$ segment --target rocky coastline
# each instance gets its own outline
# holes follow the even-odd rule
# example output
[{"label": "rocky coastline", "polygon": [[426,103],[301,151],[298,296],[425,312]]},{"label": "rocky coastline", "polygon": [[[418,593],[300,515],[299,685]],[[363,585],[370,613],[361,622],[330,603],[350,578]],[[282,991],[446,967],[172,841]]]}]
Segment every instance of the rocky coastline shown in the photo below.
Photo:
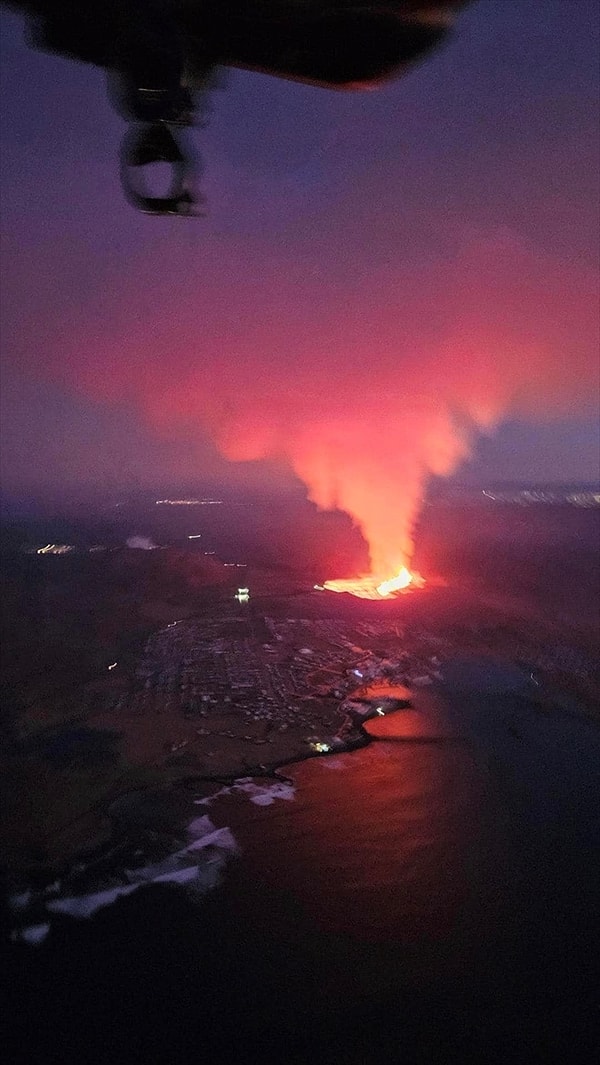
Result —
[{"label": "rocky coastline", "polygon": [[[50,929],[49,913],[65,913],[84,917],[144,884],[170,881],[181,884],[200,894],[217,885],[224,862],[235,856],[235,841],[222,835],[229,830],[215,828],[207,817],[199,842],[189,844],[190,828],[199,823],[189,820],[193,802],[209,806],[215,794],[232,790],[269,791],[260,785],[267,782],[275,788],[290,789],[286,797],[293,797],[294,781],[283,772],[284,768],[311,758],[321,758],[362,748],[375,741],[363,725],[372,718],[410,707],[410,699],[403,694],[402,698],[388,698],[385,711],[371,699],[347,700],[342,726],[327,742],[315,742],[305,751],[291,749],[286,757],[249,766],[245,760],[231,772],[219,771],[189,775],[159,786],[122,792],[106,808],[96,811],[105,823],[105,838],[95,844],[84,846],[71,860],[11,874],[6,880],[5,893],[8,900],[10,937],[14,942],[42,943]],[[200,857],[195,875],[192,866],[184,864],[188,851],[196,849]]]}]

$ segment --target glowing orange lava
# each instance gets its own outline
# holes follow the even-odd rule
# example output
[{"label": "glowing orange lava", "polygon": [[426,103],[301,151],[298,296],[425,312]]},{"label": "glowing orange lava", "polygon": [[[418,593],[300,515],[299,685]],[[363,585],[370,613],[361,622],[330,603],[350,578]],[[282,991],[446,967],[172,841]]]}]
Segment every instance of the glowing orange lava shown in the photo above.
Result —
[{"label": "glowing orange lava", "polygon": [[384,580],[374,574],[361,577],[326,581],[322,587],[326,590],[336,592],[344,592],[363,598],[377,600],[391,597],[394,593],[404,591],[411,587],[422,587],[424,580],[418,574],[410,572],[404,565],[395,577]]}]

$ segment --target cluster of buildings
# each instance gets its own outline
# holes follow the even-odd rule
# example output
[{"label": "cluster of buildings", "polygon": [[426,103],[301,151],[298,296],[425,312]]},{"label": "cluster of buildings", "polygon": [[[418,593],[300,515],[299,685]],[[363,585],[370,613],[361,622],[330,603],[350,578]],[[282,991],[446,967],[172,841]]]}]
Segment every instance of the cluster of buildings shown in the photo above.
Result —
[{"label": "cluster of buildings", "polygon": [[265,616],[230,603],[216,616],[176,621],[150,636],[136,671],[135,683],[124,689],[115,670],[116,663],[107,664],[107,670],[116,681],[107,686],[86,686],[83,711],[92,715],[108,711],[150,717],[161,713],[175,725],[187,721],[190,734],[236,736],[257,742],[273,742],[259,737],[300,728],[309,743],[338,734],[344,721],[356,714],[357,701],[374,697],[385,704],[385,690],[389,685],[391,698],[399,686],[419,689],[440,679],[444,660],[458,652],[485,653],[486,648],[527,665],[534,679],[561,672],[589,681],[593,671],[587,654],[571,646],[526,639],[520,627],[499,630],[497,624],[481,620],[448,625],[441,634],[410,624],[399,625],[389,618],[345,621],[340,618],[297,618]]},{"label": "cluster of buildings", "polygon": [[284,730],[291,726],[317,730],[327,718],[332,727],[344,718],[342,703],[347,694],[359,692],[375,680],[393,684],[430,683],[440,663],[430,644],[415,634],[409,644],[419,643],[420,650],[398,647],[393,655],[371,647],[382,637],[389,637],[389,624],[345,626],[337,619],[224,618],[174,622],[151,637],[137,673],[140,689],[128,699],[128,710],[179,712],[187,719],[231,712]]},{"label": "cluster of buildings", "polygon": [[155,500],[155,505],[166,506],[191,506],[214,505],[222,505],[225,500],[213,498],[167,498]]},{"label": "cluster of buildings", "polygon": [[28,546],[25,550],[25,553],[29,554],[46,555],[63,555],[71,553],[75,550],[75,546],[73,545],[61,543],[47,543],[47,544],[30,548]]}]

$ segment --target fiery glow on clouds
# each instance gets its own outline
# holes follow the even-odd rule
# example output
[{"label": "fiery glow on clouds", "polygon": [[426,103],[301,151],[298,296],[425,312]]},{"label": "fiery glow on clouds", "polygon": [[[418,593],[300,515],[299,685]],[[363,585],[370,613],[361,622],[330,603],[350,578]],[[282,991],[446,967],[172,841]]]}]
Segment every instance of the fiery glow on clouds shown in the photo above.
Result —
[{"label": "fiery glow on clouds", "polygon": [[508,412],[543,418],[584,406],[597,375],[592,306],[596,280],[580,275],[576,267],[541,260],[505,233],[496,239],[479,241],[461,250],[456,260],[421,270],[418,280],[389,272],[368,283],[356,304],[338,308],[339,316],[320,337],[316,352],[308,350],[268,381],[258,368],[256,385],[245,388],[243,413],[230,394],[228,414],[213,428],[221,447],[232,458],[254,458],[275,452],[283,455],[307,486],[310,498],[322,508],[340,507],[352,516],[369,544],[372,574],[389,577],[411,562],[413,528],[429,474],[449,475],[468,457],[476,432],[489,432]]},{"label": "fiery glow on clouds", "polygon": [[[80,343],[89,355],[62,356],[57,371],[72,385],[105,402],[133,402],[161,435],[193,439],[208,432],[222,454],[234,461],[273,458],[288,465],[305,484],[310,498],[322,509],[337,507],[349,513],[369,544],[372,573],[379,584],[411,564],[414,526],[430,474],[449,475],[468,457],[478,433],[490,431],[507,415],[541,419],[576,414],[594,406],[598,383],[596,299],[599,281],[592,271],[539,254],[509,232],[442,242],[443,251],[416,264],[378,266],[338,285],[319,267],[280,252],[275,260],[266,246],[246,240],[224,257],[228,267],[214,267],[207,283],[200,277],[179,277],[171,290],[155,290],[136,279],[134,292],[124,292],[114,308],[109,335],[90,339],[89,328],[82,327]],[[226,272],[237,261],[234,283]]]}]

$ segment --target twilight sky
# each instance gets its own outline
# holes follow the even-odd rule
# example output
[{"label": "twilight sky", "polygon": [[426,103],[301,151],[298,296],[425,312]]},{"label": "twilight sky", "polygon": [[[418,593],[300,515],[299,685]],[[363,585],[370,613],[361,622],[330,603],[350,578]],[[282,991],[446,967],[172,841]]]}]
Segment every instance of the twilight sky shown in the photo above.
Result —
[{"label": "twilight sky", "polygon": [[365,528],[365,487],[385,495],[399,484],[408,495],[420,493],[429,471],[469,479],[593,480],[599,476],[598,345],[599,15],[594,0],[481,0],[461,16],[454,39],[405,77],[376,93],[340,94],[230,70],[210,100],[210,124],[191,134],[204,159],[208,217],[197,221],[143,216],[124,203],[118,179],[118,148],[125,127],[109,106],[102,72],[26,48],[20,18],[2,11],[2,477],[5,491],[20,498],[59,493],[84,484],[107,488],[220,479],[233,484],[286,485],[293,469],[320,505],[340,504],[356,516],[379,558],[389,537],[382,514]]}]

